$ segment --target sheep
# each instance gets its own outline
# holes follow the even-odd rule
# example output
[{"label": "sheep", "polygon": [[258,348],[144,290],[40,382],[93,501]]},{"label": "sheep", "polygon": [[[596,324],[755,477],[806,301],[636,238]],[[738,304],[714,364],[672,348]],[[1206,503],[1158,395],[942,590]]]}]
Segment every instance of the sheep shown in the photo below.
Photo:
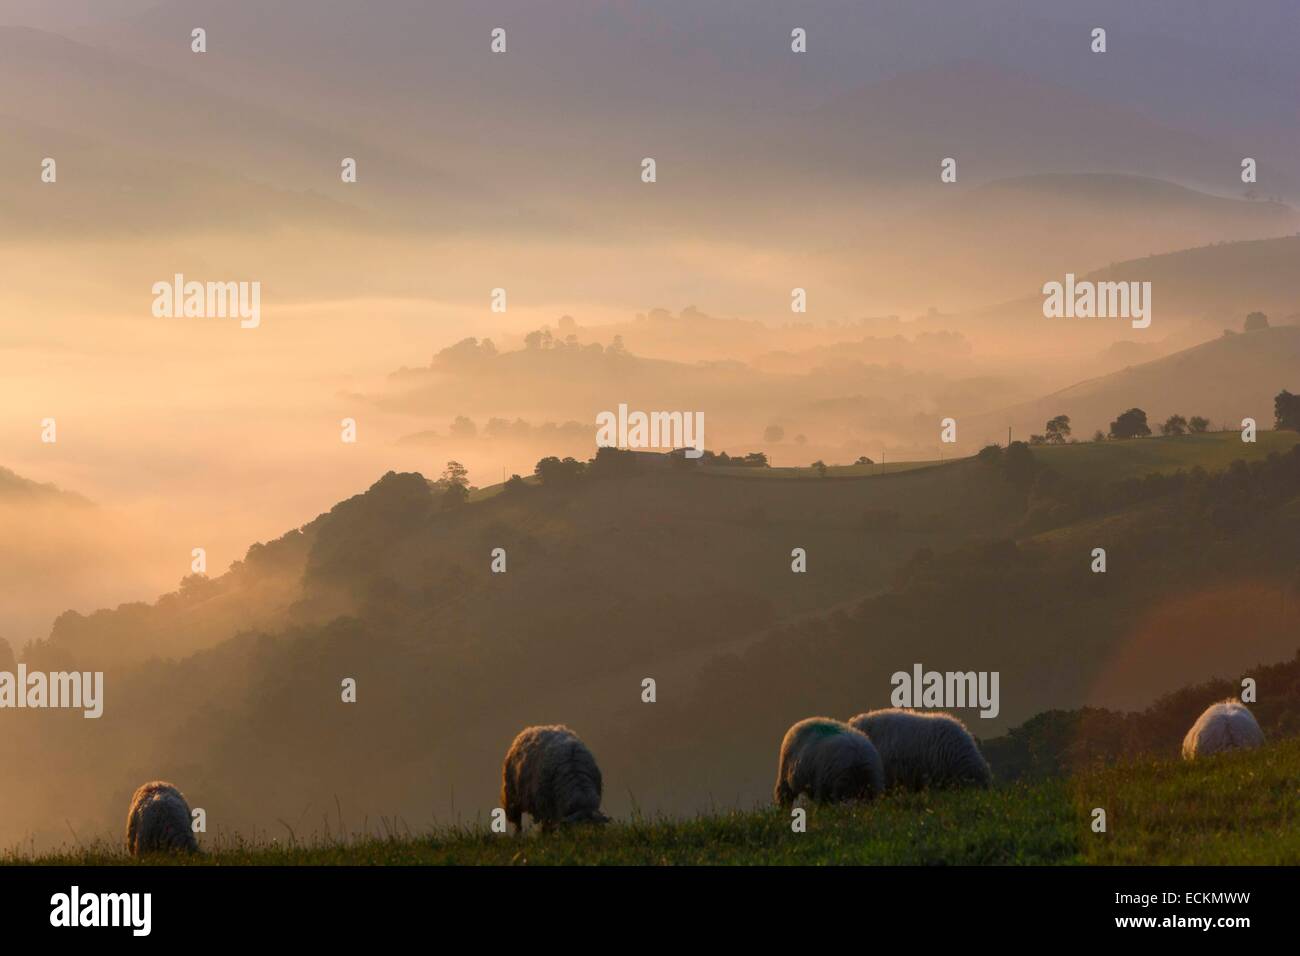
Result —
[{"label": "sheep", "polygon": [[1182,757],[1187,760],[1235,749],[1247,749],[1261,746],[1264,741],[1263,732],[1250,710],[1236,700],[1230,698],[1210,706],[1201,714],[1187,733],[1182,743]]},{"label": "sheep", "polygon": [[527,727],[516,736],[503,760],[501,801],[507,819],[519,833],[522,829],[522,815],[527,812],[546,831],[557,824],[608,823],[610,818],[600,811],[602,780],[600,771],[592,752],[573,731],[562,725]]},{"label": "sheep", "polygon": [[882,792],[884,779],[881,759],[871,741],[864,735],[846,724],[831,718],[815,717],[799,721],[789,728],[781,744],[773,802],[788,809],[800,795],[805,793],[818,802],[837,802],[871,798]]},{"label": "sheep", "polygon": [[851,719],[849,725],[869,736],[883,761],[887,789],[897,787],[910,790],[955,788],[961,786],[990,787],[992,774],[973,737],[959,720],[947,713],[928,713],[892,708],[862,713]]},{"label": "sheep", "polygon": [[182,793],[172,784],[162,781],[154,781],[142,785],[133,795],[128,815],[126,831],[126,846],[130,855],[137,857],[156,852],[198,852],[198,847],[192,828],[190,807]]}]

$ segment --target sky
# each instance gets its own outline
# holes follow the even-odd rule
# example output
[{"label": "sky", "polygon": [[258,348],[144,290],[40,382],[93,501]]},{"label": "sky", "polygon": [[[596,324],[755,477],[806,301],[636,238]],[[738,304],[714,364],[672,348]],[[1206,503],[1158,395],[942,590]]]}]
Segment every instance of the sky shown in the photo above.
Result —
[{"label": "sky", "polygon": [[[580,326],[613,329],[656,307],[760,322],[767,326],[970,313],[1035,294],[1044,278],[1217,239],[1289,235],[1297,227],[1287,208],[1244,199],[1239,158],[1259,158],[1258,199],[1292,200],[1300,189],[1300,127],[1296,123],[1295,5],[1287,3],[1033,3],[685,2],[528,3],[296,0],[272,5],[122,0],[57,4],[2,0],[0,29],[0,245],[6,265],[0,303],[0,465],[92,498],[136,539],[106,560],[97,585],[54,593],[42,610],[153,596],[186,574],[192,547],[206,546],[214,569],[309,519],[393,469],[437,475],[452,453],[466,460],[478,485],[531,469],[537,447],[418,445],[403,438],[446,429],[456,416],[563,420],[618,403],[605,384],[558,412],[533,401],[461,403],[453,388],[426,402],[394,402],[391,375],[470,335],[518,349],[525,333],[570,314]],[[1061,353],[1060,343],[1022,336],[997,318],[962,327],[975,344],[969,367],[1006,404],[1074,383],[1078,361],[1028,368],[1002,348]],[[263,295],[262,324],[153,316],[151,286],[178,273],[200,281],[259,281]],[[930,395],[979,391],[935,359],[923,388],[893,397],[895,420],[931,414]],[[1085,173],[1134,175],[1160,187],[1040,190],[1032,176]],[[728,356],[684,334],[655,356],[689,365]],[[713,430],[742,444],[771,422],[732,415]],[[853,439],[909,454],[898,421]],[[848,439],[812,432],[811,445],[773,453],[835,455]],[[1202,330],[1166,326],[1153,340],[1190,345]],[[791,317],[791,289],[807,289],[809,313]],[[1089,52],[1090,29],[1108,29],[1107,54]],[[507,53],[489,52],[489,30],[507,29]],[[956,157],[958,182],[940,182],[939,161]],[[791,53],[792,27],[808,30],[808,53]],[[359,441],[339,441],[342,419],[358,420]],[[194,26],[208,30],[208,52],[191,52]],[[58,443],[40,441],[44,419],[58,421]],[[357,159],[357,183],[340,181],[345,157]],[[57,160],[57,182],[40,181],[45,157]],[[508,290],[507,312],[490,309],[495,288]],[[657,181],[641,181],[644,158],[656,159]],[[774,351],[817,343],[774,338]],[[528,385],[540,396],[555,386],[543,377]]]}]

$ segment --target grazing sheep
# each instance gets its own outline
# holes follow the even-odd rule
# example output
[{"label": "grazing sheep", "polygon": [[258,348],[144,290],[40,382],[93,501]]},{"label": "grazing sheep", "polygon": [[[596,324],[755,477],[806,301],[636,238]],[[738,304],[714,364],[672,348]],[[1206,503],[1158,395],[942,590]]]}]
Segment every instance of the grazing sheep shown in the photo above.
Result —
[{"label": "grazing sheep", "polygon": [[992,781],[991,771],[972,736],[958,719],[946,713],[922,713],[901,709],[883,709],[857,715],[849,724],[868,736],[874,744],[883,762],[887,788],[898,786],[910,790],[930,788],[940,789],[964,786],[989,787]]},{"label": "grazing sheep", "polygon": [[1234,699],[1229,699],[1209,706],[1198,718],[1185,736],[1182,746],[1182,756],[1188,760],[1230,750],[1254,748],[1264,743],[1264,736],[1254,716],[1245,706]]},{"label": "grazing sheep", "polygon": [[126,841],[128,852],[136,857],[155,852],[199,852],[192,828],[190,808],[182,793],[172,784],[160,780],[142,785],[133,795],[127,820]]},{"label": "grazing sheep", "polygon": [[545,830],[557,824],[589,823],[607,823],[610,819],[600,811],[602,780],[600,770],[592,753],[574,732],[562,725],[528,727],[519,733],[512,743],[503,762],[501,801],[508,821],[514,825],[516,832],[522,830],[522,815],[527,812]]},{"label": "grazing sheep", "polygon": [[778,805],[789,807],[804,792],[817,802],[836,802],[871,798],[882,792],[884,779],[880,756],[868,738],[848,725],[830,718],[816,717],[798,721],[786,733],[781,744],[774,798]]}]

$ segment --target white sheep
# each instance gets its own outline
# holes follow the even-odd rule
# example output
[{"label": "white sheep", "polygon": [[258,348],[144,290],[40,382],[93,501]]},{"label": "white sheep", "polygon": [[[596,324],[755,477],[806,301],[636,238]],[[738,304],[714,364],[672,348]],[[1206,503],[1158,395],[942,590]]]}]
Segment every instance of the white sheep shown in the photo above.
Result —
[{"label": "white sheep", "polygon": [[795,722],[784,736],[780,750],[774,800],[779,806],[788,807],[801,795],[806,793],[817,802],[835,802],[871,798],[882,792],[884,780],[880,756],[868,738],[845,723],[830,718],[814,717]]},{"label": "white sheep", "polygon": [[600,811],[602,780],[600,770],[592,753],[574,732],[562,725],[527,727],[515,737],[503,761],[501,801],[507,818],[517,832],[521,830],[523,813],[527,813],[545,830],[557,824],[589,823],[607,823],[610,819]]},{"label": "white sheep", "polygon": [[128,815],[126,831],[127,852],[137,857],[156,852],[199,852],[192,828],[190,807],[182,793],[172,784],[160,780],[143,784],[133,795]]},{"label": "white sheep", "polygon": [[900,787],[911,790],[930,788],[940,789],[964,786],[989,787],[992,781],[992,774],[973,737],[959,720],[947,713],[922,713],[903,709],[891,708],[862,713],[850,720],[850,725],[868,736],[880,754],[888,788]]},{"label": "white sheep", "polygon": [[1262,745],[1264,741],[1263,732],[1250,710],[1236,700],[1231,699],[1211,705],[1201,714],[1187,733],[1182,743],[1182,756],[1187,760],[1235,749],[1248,749]]}]

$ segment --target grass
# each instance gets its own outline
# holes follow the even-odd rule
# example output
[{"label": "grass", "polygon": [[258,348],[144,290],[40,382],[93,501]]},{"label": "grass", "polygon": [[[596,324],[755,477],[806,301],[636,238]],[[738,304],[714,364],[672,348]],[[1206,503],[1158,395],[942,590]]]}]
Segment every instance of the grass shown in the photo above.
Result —
[{"label": "grass", "polygon": [[[485,827],[454,828],[413,839],[368,839],[303,846],[228,843],[195,858],[158,857],[149,863],[219,865],[763,865],[891,864],[895,865],[1300,864],[1300,742],[1298,738],[1243,752],[1187,763],[1180,760],[1144,761],[1090,771],[1073,778],[996,787],[992,790],[890,795],[868,806],[809,807],[806,833],[793,833],[790,814],[774,808],[730,812],[685,819],[644,819],[544,833],[534,829],[521,838],[493,833]],[[7,857],[3,862],[60,865],[135,864],[114,847],[87,847],[41,857]],[[1106,809],[1107,833],[1094,833],[1090,826],[1094,806]]]},{"label": "grass", "polygon": [[[839,478],[858,478],[900,473],[938,466],[959,459],[949,458],[942,460],[927,460],[890,462],[870,464],[827,465],[826,477]],[[776,479],[814,479],[822,477],[817,469],[810,466],[791,467],[787,466],[760,468],[741,466],[723,466],[711,465],[701,469],[705,474],[735,477]]]},{"label": "grass", "polygon": [[[1210,472],[1224,469],[1237,459],[1249,461],[1266,458],[1271,453],[1286,453],[1300,441],[1300,433],[1289,431],[1258,431],[1256,443],[1242,443],[1239,430],[1192,435],[1102,442],[1081,441],[1074,444],[1032,446],[1035,458],[1070,477],[1081,480],[1120,480],[1156,472],[1169,473],[1198,466]],[[961,459],[947,458],[940,460],[904,461],[870,465],[827,465],[827,477],[839,478],[879,476],[935,467]],[[821,477],[811,466],[756,468],[737,466],[714,467],[707,469],[710,474],[754,478],[781,479],[809,479]]]},{"label": "grass", "polygon": [[1294,738],[1254,751],[1243,751],[1195,761],[1149,761],[1127,764],[1082,777],[1075,785],[1075,797],[1082,812],[1095,805],[1107,808],[1109,835],[1092,835],[1084,842],[1085,862],[1103,864],[1300,864],[1300,738]]},{"label": "grass", "polygon": [[1238,430],[1174,437],[1165,437],[1054,446],[1034,446],[1033,453],[1036,459],[1069,477],[1081,480],[1120,480],[1156,472],[1169,473],[1199,465],[1207,471],[1220,471],[1237,459],[1251,460],[1264,459],[1272,452],[1285,453],[1300,441],[1300,433],[1288,431],[1259,431],[1256,443],[1243,443]]}]

